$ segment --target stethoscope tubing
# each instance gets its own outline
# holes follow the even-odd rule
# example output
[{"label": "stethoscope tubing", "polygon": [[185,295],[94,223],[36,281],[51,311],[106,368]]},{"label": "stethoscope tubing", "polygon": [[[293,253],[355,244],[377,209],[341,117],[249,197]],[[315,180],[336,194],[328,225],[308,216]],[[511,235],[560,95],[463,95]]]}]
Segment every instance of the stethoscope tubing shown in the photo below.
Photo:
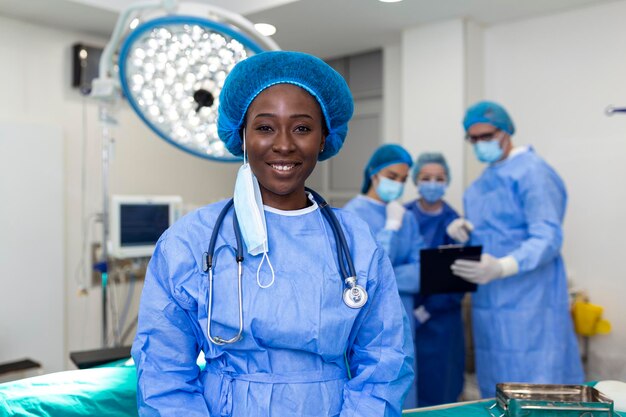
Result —
[{"label": "stethoscope tubing", "polygon": [[[338,262],[344,280],[349,277],[356,277],[356,274],[347,242],[345,236],[336,216],[328,204],[318,193],[311,189],[306,188],[306,191],[310,192],[320,207],[324,216],[325,216],[332,230],[336,241],[338,252]],[[347,263],[348,271],[345,270],[344,261]]]},{"label": "stethoscope tubing", "polygon": [[[241,339],[243,331],[243,311],[242,286],[243,262],[244,258],[242,237],[236,213],[233,213],[233,227],[236,243],[236,259],[238,266],[238,291],[239,313],[239,326],[238,333],[230,339],[225,339],[219,336],[213,337],[211,330],[213,299],[213,272],[215,247],[220,228],[229,210],[234,205],[234,200],[230,199],[222,209],[215,223],[209,243],[208,249],[203,258],[203,269],[209,275],[208,320],[207,331],[209,340],[217,345],[221,345],[234,343]],[[344,302],[351,308],[361,308],[367,300],[367,293],[364,288],[357,284],[357,276],[345,236],[337,218],[329,205],[318,193],[311,189],[305,188],[313,197],[330,226],[337,246],[337,255],[338,265],[346,288],[344,292]],[[346,272],[346,263],[348,268]]]}]

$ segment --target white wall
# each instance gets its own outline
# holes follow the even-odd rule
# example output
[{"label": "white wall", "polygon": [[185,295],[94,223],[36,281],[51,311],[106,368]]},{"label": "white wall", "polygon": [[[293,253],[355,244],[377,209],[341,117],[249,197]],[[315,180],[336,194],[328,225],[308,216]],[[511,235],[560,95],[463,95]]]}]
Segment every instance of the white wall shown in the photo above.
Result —
[{"label": "white wall", "polygon": [[64,355],[63,300],[65,296],[63,269],[63,147],[61,129],[57,126],[0,123],[0,340],[0,362],[7,362],[30,358],[41,364],[44,369],[58,371],[64,368]]},{"label": "white wall", "polygon": [[[462,176],[464,155],[463,132],[461,122],[465,104],[465,29],[463,20],[458,19],[405,30],[402,35],[401,52],[402,84],[401,95],[402,111],[402,142],[413,155],[426,151],[443,153],[452,169],[451,175],[453,179],[445,198],[455,207],[461,208],[463,185]],[[407,190],[404,197],[408,199],[416,198],[415,188],[407,182]]]},{"label": "white wall", "polygon": [[[465,20],[465,96],[465,106],[468,107],[483,98],[484,94],[484,59],[484,30],[483,26],[472,20]],[[477,178],[482,171],[484,167],[477,159],[470,144],[466,141],[464,147],[464,154],[463,187],[466,188],[471,182]]]},{"label": "white wall", "polygon": [[518,130],[513,140],[518,144],[531,144],[564,177],[569,193],[569,203],[565,226],[564,254],[570,277],[577,287],[588,290],[592,302],[605,306],[605,316],[613,323],[613,334],[592,338],[588,378],[626,378],[626,271],[622,266],[626,228],[623,214],[626,203],[626,188],[623,184],[626,176],[626,116],[605,117],[603,110],[609,104],[626,104],[626,24],[626,2],[621,1],[549,16],[494,26],[485,30],[485,97],[503,103],[511,113]]},{"label": "white wall", "polygon": [[[83,238],[80,218],[102,210],[100,180],[100,132],[97,116],[97,105],[82,96],[71,87],[71,45],[76,42],[103,46],[107,40],[26,23],[0,16],[0,55],[3,63],[0,67],[0,123],[21,123],[59,126],[63,134],[64,164],[63,172],[64,190],[64,236],[65,256],[62,273],[64,277],[66,298],[64,330],[65,359],[69,351],[96,348],[100,347],[100,292],[98,287],[90,288],[89,296],[77,297],[78,282],[84,281],[90,266],[80,267]],[[205,161],[177,150],[152,134],[124,103],[118,113],[119,126],[113,131],[116,139],[115,155],[111,168],[111,193],[170,194],[181,194],[187,207],[198,206],[231,194],[237,166]],[[81,190],[81,164],[83,153],[86,157],[85,195]],[[86,229],[92,241],[99,241],[99,224]],[[46,277],[40,274],[32,279],[43,281]],[[24,333],[13,337],[25,337],[29,329],[25,326]],[[80,212],[84,196],[85,212]],[[33,289],[38,287],[37,281],[33,281]],[[0,357],[0,362],[11,359]],[[62,303],[62,299],[50,301]]]},{"label": "white wall", "polygon": [[401,140],[402,122],[402,52],[399,44],[386,45],[383,49],[383,103],[382,126],[382,136],[386,142],[398,142]]}]

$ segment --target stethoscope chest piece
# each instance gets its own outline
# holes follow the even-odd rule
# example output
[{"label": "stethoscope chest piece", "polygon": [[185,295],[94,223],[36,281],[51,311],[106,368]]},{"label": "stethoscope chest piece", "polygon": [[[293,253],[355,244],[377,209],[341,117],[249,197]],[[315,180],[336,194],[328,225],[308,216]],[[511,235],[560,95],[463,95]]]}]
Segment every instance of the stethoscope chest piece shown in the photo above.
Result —
[{"label": "stethoscope chest piece", "polygon": [[349,307],[354,309],[358,309],[364,306],[367,301],[368,297],[366,290],[361,286],[356,283],[356,279],[354,277],[350,277],[345,280],[346,288],[343,293],[343,300],[345,304]]}]

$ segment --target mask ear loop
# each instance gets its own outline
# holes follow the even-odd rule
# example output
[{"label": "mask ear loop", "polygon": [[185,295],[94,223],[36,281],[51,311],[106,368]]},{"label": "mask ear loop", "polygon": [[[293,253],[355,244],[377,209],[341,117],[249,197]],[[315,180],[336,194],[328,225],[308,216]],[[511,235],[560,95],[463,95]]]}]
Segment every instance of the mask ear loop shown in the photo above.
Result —
[{"label": "mask ear loop", "polygon": [[243,143],[243,163],[244,165],[248,164],[247,152],[246,147],[246,140],[245,125],[243,129],[243,135],[242,133],[243,139],[242,137]]},{"label": "mask ear loop", "polygon": [[[257,279],[257,283],[260,288],[265,289],[270,287],[274,284],[275,280],[275,273],[269,257],[267,252],[268,251],[264,252],[263,257],[257,269],[256,277]],[[261,267],[263,264],[266,259],[270,268],[272,277],[270,282],[268,284],[264,285],[260,282],[260,273]]]}]

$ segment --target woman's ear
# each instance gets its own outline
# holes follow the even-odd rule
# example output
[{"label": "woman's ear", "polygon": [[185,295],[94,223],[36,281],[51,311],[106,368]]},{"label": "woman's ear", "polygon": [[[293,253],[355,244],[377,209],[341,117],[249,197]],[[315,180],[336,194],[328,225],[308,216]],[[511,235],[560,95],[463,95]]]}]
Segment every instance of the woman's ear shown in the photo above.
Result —
[{"label": "woman's ear", "polygon": [[322,136],[320,147],[320,149],[319,153],[322,153],[324,151],[326,138],[325,136]]}]

